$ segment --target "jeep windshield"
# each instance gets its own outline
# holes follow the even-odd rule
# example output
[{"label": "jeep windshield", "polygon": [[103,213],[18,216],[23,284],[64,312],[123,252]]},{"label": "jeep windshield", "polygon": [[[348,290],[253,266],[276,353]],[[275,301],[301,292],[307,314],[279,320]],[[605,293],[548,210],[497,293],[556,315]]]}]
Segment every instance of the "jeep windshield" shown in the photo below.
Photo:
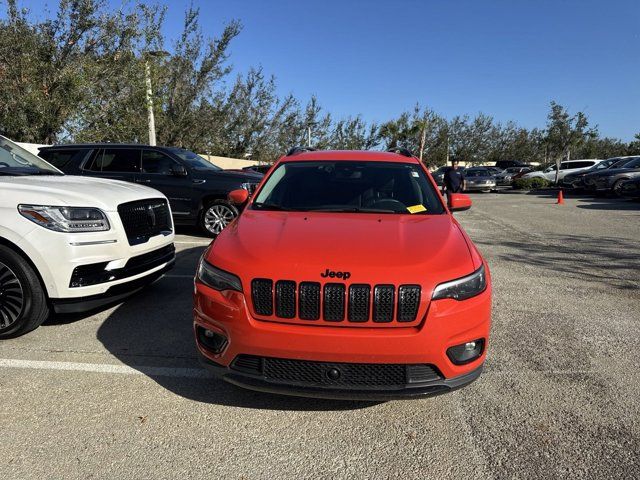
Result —
[{"label": "jeep windshield", "polygon": [[183,149],[174,147],[169,149],[172,153],[182,159],[188,166],[197,170],[209,170],[220,171],[223,169],[208,161],[202,157],[193,152]]},{"label": "jeep windshield", "polygon": [[367,161],[294,161],[280,164],[268,178],[252,204],[252,209],[259,210],[336,212],[406,214],[444,214],[444,207],[432,185],[419,165],[406,163]]},{"label": "jeep windshield", "polygon": [[63,175],[60,171],[35,155],[20,147],[4,137],[0,136],[0,176],[17,176],[40,175]]}]

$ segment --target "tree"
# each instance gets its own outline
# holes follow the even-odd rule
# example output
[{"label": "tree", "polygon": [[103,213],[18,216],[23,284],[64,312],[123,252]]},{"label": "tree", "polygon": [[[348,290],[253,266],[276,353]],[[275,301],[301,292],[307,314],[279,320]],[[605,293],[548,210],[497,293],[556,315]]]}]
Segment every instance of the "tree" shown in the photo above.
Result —
[{"label": "tree", "polygon": [[584,143],[590,139],[596,138],[598,134],[596,128],[588,128],[589,123],[586,115],[582,112],[578,112],[572,117],[564,107],[552,101],[547,123],[546,136],[546,141],[550,158],[554,159],[558,162],[563,159],[568,159],[573,151],[578,150]]},{"label": "tree", "polygon": [[368,125],[359,117],[340,120],[334,125],[330,135],[329,144],[331,148],[335,149],[358,150],[367,150],[372,149],[378,144],[378,126],[374,123]]},{"label": "tree", "polygon": [[296,127],[296,121],[300,116],[299,107],[295,99],[290,95],[282,99],[277,96],[275,81],[273,77],[266,79],[261,68],[250,70],[244,78],[239,76],[226,101],[222,113],[225,121],[219,134],[220,141],[218,151],[223,155],[241,158],[247,156],[259,160],[273,158],[286,147],[282,145],[283,139],[279,136],[279,132]]},{"label": "tree", "polygon": [[66,126],[88,99],[88,85],[96,79],[89,77],[87,65],[98,56],[114,58],[129,46],[137,34],[137,16],[118,11],[110,12],[106,10],[104,1],[84,0],[61,0],[55,18],[36,23],[29,23],[26,10],[19,9],[16,0],[8,0],[8,18],[0,22],[0,124],[0,132],[17,140],[41,143],[51,143],[64,133]]}]

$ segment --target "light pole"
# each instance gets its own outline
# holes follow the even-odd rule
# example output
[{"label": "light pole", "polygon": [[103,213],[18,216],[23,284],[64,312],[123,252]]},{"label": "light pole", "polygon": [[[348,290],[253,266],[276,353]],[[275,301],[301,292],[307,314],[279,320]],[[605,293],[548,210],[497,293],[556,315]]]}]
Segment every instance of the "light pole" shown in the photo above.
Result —
[{"label": "light pole", "polygon": [[317,125],[318,122],[309,122],[307,124],[308,142],[307,147],[311,148],[311,129],[312,127]]},{"label": "light pole", "polygon": [[149,62],[149,57],[161,58],[169,55],[169,53],[165,51],[148,51],[143,54],[145,69],[146,97],[148,120],[148,126],[149,146],[156,146],[156,140],[155,121],[153,109],[152,84],[151,83],[151,70]]}]

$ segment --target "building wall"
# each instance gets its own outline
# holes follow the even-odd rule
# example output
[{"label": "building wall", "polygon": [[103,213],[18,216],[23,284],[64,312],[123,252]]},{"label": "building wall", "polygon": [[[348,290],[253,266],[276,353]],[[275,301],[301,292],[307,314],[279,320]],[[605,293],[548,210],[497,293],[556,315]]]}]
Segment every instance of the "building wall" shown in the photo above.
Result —
[{"label": "building wall", "polygon": [[240,169],[249,166],[258,164],[258,162],[252,160],[238,159],[226,157],[222,157],[209,155],[199,154],[199,155],[208,160],[214,164],[224,169]]}]

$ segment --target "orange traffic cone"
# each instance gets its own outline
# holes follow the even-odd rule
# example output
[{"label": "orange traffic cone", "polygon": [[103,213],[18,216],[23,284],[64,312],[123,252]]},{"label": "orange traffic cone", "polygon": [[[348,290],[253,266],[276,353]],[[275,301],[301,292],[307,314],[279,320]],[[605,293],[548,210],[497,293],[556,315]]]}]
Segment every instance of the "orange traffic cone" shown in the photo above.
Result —
[{"label": "orange traffic cone", "polygon": [[561,190],[558,191],[557,203],[558,205],[562,205],[566,202],[564,202],[563,191]]}]

